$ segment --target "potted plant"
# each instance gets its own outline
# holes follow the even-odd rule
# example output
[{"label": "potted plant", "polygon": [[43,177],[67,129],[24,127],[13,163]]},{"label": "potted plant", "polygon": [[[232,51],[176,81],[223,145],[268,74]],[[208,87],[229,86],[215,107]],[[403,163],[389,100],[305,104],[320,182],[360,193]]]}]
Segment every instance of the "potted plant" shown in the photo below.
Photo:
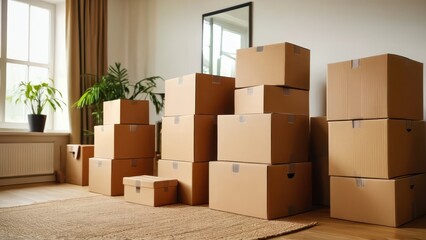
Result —
[{"label": "potted plant", "polygon": [[17,93],[17,98],[14,103],[24,103],[31,113],[28,116],[29,127],[31,132],[43,132],[44,130],[46,119],[46,115],[42,114],[46,106],[50,106],[53,111],[57,111],[57,108],[62,108],[65,103],[60,99],[62,96],[61,92],[53,86],[53,79],[50,79],[51,86],[49,82],[33,83],[31,81],[25,82],[20,82]]}]

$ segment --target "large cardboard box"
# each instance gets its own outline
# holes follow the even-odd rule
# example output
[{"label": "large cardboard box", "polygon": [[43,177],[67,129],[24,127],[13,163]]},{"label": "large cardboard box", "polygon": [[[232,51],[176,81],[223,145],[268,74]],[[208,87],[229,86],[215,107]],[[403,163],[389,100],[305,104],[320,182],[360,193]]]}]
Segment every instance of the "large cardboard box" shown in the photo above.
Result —
[{"label": "large cardboard box", "polygon": [[89,159],[89,191],[111,196],[119,196],[124,194],[123,176],[124,177],[143,175],[153,175],[153,162],[151,158],[125,159],[108,159],[95,157]]},{"label": "large cardboard box", "polygon": [[163,117],[162,130],[162,158],[165,159],[185,161],[195,162],[217,160],[217,115],[186,115],[181,116]]},{"label": "large cardboard box", "polygon": [[234,114],[234,100],[235,78],[217,76],[206,74],[196,73],[176,78],[170,79],[165,81],[165,99],[164,116],[191,115],[198,114],[203,115]]},{"label": "large cardboard box", "polygon": [[328,123],[326,117],[310,117],[310,151],[309,158],[312,163],[312,167],[313,199],[313,203],[316,205],[330,206],[330,186],[329,167],[328,144]]},{"label": "large cardboard box", "polygon": [[171,204],[176,203],[177,199],[177,185],[178,183],[176,179],[172,179],[162,178],[154,176],[142,175],[143,176],[125,177],[123,178],[124,190],[124,200],[129,202],[152,206],[156,207]]},{"label": "large cardboard box", "polygon": [[260,85],[261,86],[249,87],[235,90],[235,114],[265,113],[286,113],[309,116],[309,91],[274,86]]},{"label": "large cardboard box", "polygon": [[282,43],[242,49],[237,50],[236,67],[236,87],[239,88],[261,85],[268,85],[283,86],[300,89],[309,90],[310,68],[310,50],[290,43]]},{"label": "large cardboard box", "polygon": [[168,178],[177,179],[179,183],[178,186],[178,202],[190,205],[197,205],[204,204],[208,203],[208,196],[209,180],[208,176],[209,172],[208,167],[209,167],[208,162],[190,162],[167,160],[162,159],[158,161],[158,176],[161,177]]},{"label": "large cardboard box", "polygon": [[107,125],[112,124],[142,124],[146,125],[149,124],[149,104],[148,100],[136,100],[120,99],[116,99],[118,100],[106,101],[103,104],[103,124]]},{"label": "large cardboard box", "polygon": [[288,216],[310,210],[312,201],[311,182],[311,162],[274,165],[230,162],[217,162],[210,162],[209,171],[209,207],[213,209],[266,219],[273,219]]},{"label": "large cardboard box", "polygon": [[114,124],[112,125],[102,125],[93,127],[95,131],[94,142],[94,156],[101,158],[121,159],[136,158],[153,158],[155,155],[155,125],[130,125]]},{"label": "large cardboard box", "polygon": [[419,174],[389,180],[381,179],[373,179],[338,177],[331,177],[331,206],[330,211],[331,217],[360,222],[397,227],[418,217],[426,214],[426,174]]},{"label": "large cardboard box", "polygon": [[92,145],[68,144],[67,147],[66,170],[65,181],[68,183],[84,186],[88,185],[89,175],[88,177],[89,171],[89,158],[94,157],[94,146]]},{"label": "large cardboard box", "polygon": [[388,54],[383,55],[341,62],[328,65],[327,90],[327,120],[369,119],[378,118],[387,118],[423,120],[423,64],[398,55]]},{"label": "large cardboard box", "polygon": [[386,179],[406,175],[426,172],[425,133],[425,125],[423,121],[400,120],[388,119],[379,119],[375,120],[365,120],[343,121],[329,122],[329,174],[335,176],[375,178],[382,178]]},{"label": "large cardboard box", "polygon": [[309,144],[309,120],[308,116],[269,113],[267,114],[226,115],[218,115],[218,160],[229,161],[274,164],[294,162],[304,162],[308,161]]}]

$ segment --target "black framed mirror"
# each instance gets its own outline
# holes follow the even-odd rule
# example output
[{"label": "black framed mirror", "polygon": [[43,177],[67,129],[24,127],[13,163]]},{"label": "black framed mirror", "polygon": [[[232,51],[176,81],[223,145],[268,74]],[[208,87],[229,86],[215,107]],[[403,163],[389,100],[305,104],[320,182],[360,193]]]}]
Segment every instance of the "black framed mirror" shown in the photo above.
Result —
[{"label": "black framed mirror", "polygon": [[221,10],[203,14],[202,19],[202,73],[217,75],[222,76],[235,77],[235,72],[236,50],[242,48],[247,48],[252,46],[252,2],[242,4]]}]

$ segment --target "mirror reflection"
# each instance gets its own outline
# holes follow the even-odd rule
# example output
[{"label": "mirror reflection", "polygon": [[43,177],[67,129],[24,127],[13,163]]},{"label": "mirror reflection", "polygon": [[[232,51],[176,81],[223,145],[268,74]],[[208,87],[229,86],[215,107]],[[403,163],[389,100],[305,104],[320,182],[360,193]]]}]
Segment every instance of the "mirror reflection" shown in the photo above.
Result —
[{"label": "mirror reflection", "polygon": [[202,60],[202,72],[209,74],[232,77],[235,77],[236,49],[251,47],[251,8],[252,2],[209,13],[203,15],[203,29]]}]

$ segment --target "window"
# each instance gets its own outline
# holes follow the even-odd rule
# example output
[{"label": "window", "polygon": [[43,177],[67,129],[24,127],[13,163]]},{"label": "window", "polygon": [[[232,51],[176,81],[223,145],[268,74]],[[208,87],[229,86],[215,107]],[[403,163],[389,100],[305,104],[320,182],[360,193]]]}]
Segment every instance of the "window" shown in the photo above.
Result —
[{"label": "window", "polygon": [[[17,105],[14,101],[14,94],[18,85],[22,81],[28,81],[37,82],[44,81],[54,76],[53,68],[54,64],[54,37],[55,15],[55,5],[46,2],[34,0],[1,0],[1,26],[0,77],[0,127],[11,128],[27,128],[27,115],[29,111],[23,104]],[[52,116],[47,118],[51,120],[46,123],[46,129],[52,128]],[[53,114],[48,110],[44,113],[50,116]]]}]

